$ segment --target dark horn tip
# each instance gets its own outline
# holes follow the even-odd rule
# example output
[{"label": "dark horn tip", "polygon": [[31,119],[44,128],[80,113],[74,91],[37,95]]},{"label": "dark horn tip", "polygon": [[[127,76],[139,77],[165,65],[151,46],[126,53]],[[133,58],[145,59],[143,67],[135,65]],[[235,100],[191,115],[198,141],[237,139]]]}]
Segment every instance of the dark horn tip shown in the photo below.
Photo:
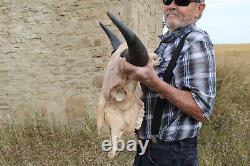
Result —
[{"label": "dark horn tip", "polygon": [[130,63],[137,66],[144,66],[147,64],[149,57],[148,59],[148,54],[146,49],[142,42],[141,41],[133,31],[112,14],[111,13],[107,11],[107,15],[120,31],[124,37],[127,43],[128,47],[128,52],[127,50],[125,54],[124,52],[124,56],[127,60]]},{"label": "dark horn tip", "polygon": [[114,22],[118,21],[117,20],[117,19],[112,13],[107,11],[106,13],[109,18]]},{"label": "dark horn tip", "polygon": [[99,22],[99,25],[103,28],[104,28],[104,24],[101,22]]},{"label": "dark horn tip", "polygon": [[113,15],[108,11],[105,13],[109,16]]},{"label": "dark horn tip", "polygon": [[101,27],[104,31],[110,40],[111,43],[114,50],[116,50],[121,44],[121,42],[118,37],[109,30],[103,23],[99,22],[99,23]]},{"label": "dark horn tip", "polygon": [[99,25],[102,26],[104,25],[99,21]]}]

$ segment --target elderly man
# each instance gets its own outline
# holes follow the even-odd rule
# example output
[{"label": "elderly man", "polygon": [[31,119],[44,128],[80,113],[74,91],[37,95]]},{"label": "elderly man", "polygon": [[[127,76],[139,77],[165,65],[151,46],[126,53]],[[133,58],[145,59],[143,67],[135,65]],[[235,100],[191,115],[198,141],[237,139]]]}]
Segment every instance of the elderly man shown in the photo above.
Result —
[{"label": "elderly man", "polygon": [[[146,143],[150,139],[146,153],[139,155],[140,151],[139,146],[135,157],[134,166],[149,166],[154,165],[173,166],[177,165],[182,166],[188,165],[192,166],[198,164],[197,136],[203,122],[207,122],[211,114],[215,99],[216,91],[216,81],[214,55],[213,45],[209,38],[208,34],[204,31],[196,27],[196,23],[201,16],[205,8],[205,4],[204,0],[163,0],[163,9],[166,24],[169,30],[168,32],[161,36],[161,41],[155,53],[159,62],[158,66],[154,66],[150,63],[144,67],[137,67],[130,64],[123,58],[120,59],[120,70],[128,75],[132,79],[140,81],[143,86],[144,92],[145,116],[141,128],[137,133],[139,139]],[[174,54],[178,54],[173,66],[173,69],[169,71],[171,78],[165,79],[166,71],[170,61]],[[156,101],[161,99],[161,102]]]}]

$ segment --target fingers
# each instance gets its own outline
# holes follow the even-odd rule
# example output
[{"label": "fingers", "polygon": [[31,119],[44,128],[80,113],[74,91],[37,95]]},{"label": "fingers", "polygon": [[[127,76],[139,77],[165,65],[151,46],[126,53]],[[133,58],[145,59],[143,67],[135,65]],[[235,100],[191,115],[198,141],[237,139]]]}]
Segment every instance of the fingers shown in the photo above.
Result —
[{"label": "fingers", "polygon": [[156,60],[158,57],[158,55],[154,53],[152,53],[153,60]]},{"label": "fingers", "polygon": [[158,58],[157,54],[153,53],[149,53],[150,60],[153,61],[151,60],[156,60]]},{"label": "fingers", "polygon": [[160,62],[157,60],[158,56],[158,55],[154,53],[150,53],[149,55],[150,59],[148,63],[148,65],[152,67],[157,66],[158,66]]},{"label": "fingers", "polygon": [[123,58],[119,57],[119,68],[121,72],[127,75],[128,75],[135,71],[136,70],[136,66],[133,65],[127,62],[125,58]]}]

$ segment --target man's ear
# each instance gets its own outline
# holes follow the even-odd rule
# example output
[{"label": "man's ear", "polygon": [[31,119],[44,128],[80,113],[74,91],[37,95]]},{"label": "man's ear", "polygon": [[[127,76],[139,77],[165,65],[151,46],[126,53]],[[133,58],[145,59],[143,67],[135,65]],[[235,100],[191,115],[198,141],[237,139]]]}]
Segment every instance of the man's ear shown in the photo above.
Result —
[{"label": "man's ear", "polygon": [[198,6],[196,12],[196,18],[199,18],[204,10],[206,6],[206,4],[205,3],[202,3],[198,4]]}]

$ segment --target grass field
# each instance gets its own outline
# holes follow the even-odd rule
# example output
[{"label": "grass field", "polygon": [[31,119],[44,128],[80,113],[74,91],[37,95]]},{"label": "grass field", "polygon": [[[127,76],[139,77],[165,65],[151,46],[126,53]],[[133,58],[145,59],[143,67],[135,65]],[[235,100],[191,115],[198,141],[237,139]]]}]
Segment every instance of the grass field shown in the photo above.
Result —
[{"label": "grass field", "polygon": [[[217,98],[212,118],[208,123],[203,125],[202,129],[199,136],[199,161],[201,166],[247,166],[249,163],[248,155],[249,147],[249,124],[250,102],[250,69],[250,45],[215,45],[217,69]],[[82,125],[74,126],[70,125],[62,126],[55,122],[49,124],[47,120],[40,118],[29,118],[21,125],[17,125],[13,122],[4,122],[0,129],[0,165],[93,165],[117,165],[122,166],[131,165],[134,154],[130,152],[125,152],[119,153],[117,157],[112,161],[107,158],[107,153],[101,151],[100,143],[106,138],[101,138],[96,135],[94,122],[86,117]]]}]

